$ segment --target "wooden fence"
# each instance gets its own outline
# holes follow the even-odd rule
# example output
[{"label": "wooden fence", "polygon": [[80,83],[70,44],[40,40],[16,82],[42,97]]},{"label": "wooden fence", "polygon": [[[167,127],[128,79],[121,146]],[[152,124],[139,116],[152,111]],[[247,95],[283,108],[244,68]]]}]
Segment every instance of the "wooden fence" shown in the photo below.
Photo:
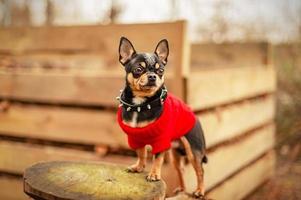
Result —
[{"label": "wooden fence", "polygon": [[[170,41],[170,61],[167,68],[167,83],[168,89],[183,99],[193,108],[203,125],[207,142],[209,162],[205,167],[205,180],[208,196],[217,199],[242,199],[269,178],[272,174],[275,160],[273,150],[275,129],[274,124],[275,105],[274,94],[276,85],[275,70],[269,61],[270,47],[266,43],[216,44],[188,44],[186,33],[186,22],[180,21],[172,23],[124,25],[32,28],[10,28],[0,29],[0,94],[2,109],[0,113],[0,189],[0,199],[28,199],[23,193],[21,176],[25,168],[37,162],[55,160],[95,160],[131,164],[134,160],[132,152],[128,149],[125,136],[116,123],[116,110],[117,104],[115,97],[124,84],[123,68],[118,64],[117,48],[120,36],[124,35],[131,39],[138,51],[152,51],[159,39],[166,38]],[[168,162],[164,165],[163,175],[168,185],[168,194],[177,184],[175,172]],[[194,189],[196,182],[191,165],[186,165],[185,176],[189,192]]]}]

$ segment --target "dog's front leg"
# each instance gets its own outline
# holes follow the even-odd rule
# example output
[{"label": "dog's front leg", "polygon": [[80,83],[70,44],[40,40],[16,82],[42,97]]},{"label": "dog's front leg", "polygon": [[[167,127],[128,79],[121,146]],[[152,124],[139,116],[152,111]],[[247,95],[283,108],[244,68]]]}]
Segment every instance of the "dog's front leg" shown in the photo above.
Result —
[{"label": "dog's front leg", "polygon": [[147,155],[146,148],[144,147],[142,148],[136,150],[136,151],[138,158],[137,162],[133,165],[132,165],[129,167],[127,169],[128,172],[137,173],[143,172],[146,164]]},{"label": "dog's front leg", "polygon": [[165,152],[159,152],[161,153],[157,153],[154,157],[152,166],[150,172],[146,178],[149,181],[159,181],[161,178],[161,171],[162,165],[164,161]]}]

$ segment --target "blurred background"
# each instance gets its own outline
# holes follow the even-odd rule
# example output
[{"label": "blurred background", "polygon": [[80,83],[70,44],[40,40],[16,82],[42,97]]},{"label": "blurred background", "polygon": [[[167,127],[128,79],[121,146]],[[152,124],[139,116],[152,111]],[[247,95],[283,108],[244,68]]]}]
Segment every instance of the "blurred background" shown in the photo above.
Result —
[{"label": "blurred background", "polygon": [[212,41],[213,42],[238,41],[261,41],[266,40],[275,43],[292,42],[300,39],[300,1],[296,0],[284,1],[278,0],[272,1],[268,0],[242,1],[219,1],[194,0],[188,1],[170,0],[162,2],[158,0],[151,1],[109,0],[91,0],[88,2],[80,0],[65,0],[61,1],[57,0],[43,0],[39,1],[31,0],[14,0],[8,1],[2,0],[0,6],[1,15],[0,20],[2,26],[36,26],[77,25],[123,23],[134,23],[163,22],[181,19],[186,19],[189,23],[189,37],[191,41],[196,42]]},{"label": "blurred background", "polygon": [[[192,77],[201,81],[195,83],[193,91],[201,93],[198,97],[189,97],[189,93],[178,92],[180,96],[194,107],[193,100],[199,97],[200,104],[207,99],[205,92],[199,84],[207,83],[205,76],[211,70],[210,77],[224,78],[218,73],[229,75],[228,79],[221,83],[233,85],[233,88],[213,88],[221,91],[212,94],[217,96],[233,92],[234,96],[210,104],[211,99],[208,97],[208,106],[199,107],[197,102],[194,109],[202,121],[202,114],[213,113],[218,122],[214,123],[210,117],[203,119],[206,133],[206,123],[218,126],[223,123],[228,123],[227,119],[256,121],[262,113],[249,111],[247,116],[237,114],[235,118],[231,108],[236,107],[244,113],[241,103],[248,102],[253,105],[254,101],[263,101],[267,98],[275,99],[276,112],[272,115],[276,126],[274,147],[276,154],[275,174],[268,179],[257,184],[242,196],[233,197],[232,199],[301,199],[301,161],[300,157],[301,121],[301,0],[295,0],[177,0],[153,1],[136,0],[0,0],[0,109],[0,136],[2,144],[0,148],[2,160],[1,173],[7,188],[12,187],[10,179],[19,178],[28,163],[23,165],[21,171],[8,170],[17,164],[9,158],[13,155],[9,147],[17,145],[32,145],[25,147],[43,147],[47,146],[77,150],[104,155],[111,154],[115,156],[130,156],[134,155],[125,148],[105,147],[101,141],[96,144],[69,139],[60,140],[61,137],[56,135],[43,138],[43,131],[50,133],[57,131],[57,135],[79,130],[68,129],[74,124],[66,121],[64,125],[48,125],[39,129],[40,124],[34,119],[28,120],[18,128],[19,122],[33,113],[42,111],[36,109],[52,108],[45,115],[49,116],[46,121],[52,118],[64,121],[63,117],[66,113],[55,114],[56,110],[72,109],[65,112],[78,113],[76,109],[104,113],[113,111],[114,107],[101,97],[87,102],[80,100],[79,104],[62,96],[52,98],[55,93],[48,84],[49,92],[42,97],[35,97],[25,94],[25,89],[18,84],[27,83],[23,77],[19,79],[16,87],[13,82],[18,75],[22,76],[25,69],[44,74],[51,73],[50,69],[61,74],[76,73],[69,68],[79,68],[86,72],[89,67],[103,77],[109,66],[117,65],[117,46],[119,36],[129,34],[138,47],[148,49],[150,45],[143,45],[143,40],[135,39],[146,33],[138,25],[153,23],[162,24],[146,30],[160,29],[158,36],[147,36],[153,43],[159,37],[173,35],[164,33],[164,23],[172,24],[184,19],[184,41],[188,40],[190,51],[188,62],[183,58],[179,59],[184,47],[176,44],[177,39],[170,39],[175,48],[171,63],[181,62],[180,66],[189,65],[190,73],[175,73],[188,80]],[[105,32],[104,41],[112,33],[115,42],[99,42],[105,50],[96,48],[89,39],[88,33],[84,31],[73,35],[81,44],[81,39],[86,41],[85,47],[92,46],[93,52],[74,45],[67,45],[69,49],[58,47],[61,55],[51,50],[52,35],[63,33],[65,29],[55,32],[56,27],[71,27],[70,33],[76,29],[90,31],[81,27],[95,27],[99,33]],[[265,88],[264,81],[246,83],[230,81],[241,75],[245,80],[264,79],[269,80],[271,74],[263,75],[260,70],[255,76],[253,70],[240,72],[238,68],[253,67],[250,65],[262,65],[261,69],[272,68],[277,74],[277,90]],[[242,170],[247,165],[244,163],[211,186],[216,188]],[[38,45],[43,46],[40,41],[49,41],[49,47],[41,50],[28,46],[34,44],[35,37],[30,38],[29,34],[36,35]],[[251,92],[256,83],[260,91],[236,97],[240,87]],[[222,140],[211,143],[209,152],[221,147]],[[237,132],[244,133],[265,125],[259,121],[257,125]],[[128,29],[122,28],[114,33],[114,28],[104,27],[119,27],[120,24],[131,24]],[[4,194],[6,198],[17,199],[22,198]],[[108,132],[120,132],[107,126]],[[254,162],[259,159],[259,155],[247,162]],[[38,82],[33,82],[27,86],[33,88]],[[265,112],[266,104],[257,111]],[[85,94],[90,94],[86,86],[84,81]],[[233,132],[232,136],[238,138],[240,134]],[[27,136],[26,131],[37,133]],[[169,83],[172,91],[177,87]],[[219,72],[220,67],[229,70]],[[123,71],[116,67],[117,74]],[[216,129],[208,126],[209,132]],[[90,87],[95,90],[99,90],[97,86]],[[101,99],[102,105],[95,103]],[[74,90],[73,86],[64,89]],[[81,141],[80,133],[76,133],[79,139]],[[65,69],[58,72],[56,68]],[[111,87],[104,91],[116,89]],[[86,112],[77,116],[85,116]],[[116,162],[127,160],[122,158]],[[16,111],[10,109],[16,106]],[[19,114],[26,113],[26,117]],[[36,69],[43,68],[42,72]],[[56,159],[50,156],[49,160]],[[34,93],[39,90],[32,89]],[[99,54],[100,61],[96,58]],[[45,101],[48,97],[52,100]],[[104,28],[98,30],[98,26]]]}]

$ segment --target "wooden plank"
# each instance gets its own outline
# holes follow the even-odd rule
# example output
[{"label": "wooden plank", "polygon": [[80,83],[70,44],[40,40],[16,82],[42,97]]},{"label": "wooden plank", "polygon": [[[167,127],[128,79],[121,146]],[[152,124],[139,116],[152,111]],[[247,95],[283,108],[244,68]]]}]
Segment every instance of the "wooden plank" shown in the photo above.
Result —
[{"label": "wooden plank", "polygon": [[[208,164],[204,165],[205,175],[205,185],[207,189],[209,189],[225,179],[232,174],[239,170],[243,166],[251,162],[267,151],[273,148],[274,144],[274,125],[269,125],[265,127],[256,131],[247,137],[216,149],[216,150],[208,155],[209,160]],[[191,165],[187,165],[185,171],[185,182],[187,186],[188,191],[193,191],[196,186],[196,181],[194,172]]]},{"label": "wooden plank", "polygon": [[[186,101],[186,97],[185,90],[186,79],[189,75],[190,69],[190,44],[188,39],[187,32],[188,30],[186,20],[183,24],[182,22],[182,27],[178,30],[179,32],[181,45],[178,50],[180,53],[180,57],[178,61],[174,67],[173,73],[175,78],[173,81],[174,81],[174,85],[177,89],[175,94],[183,100]],[[169,63],[168,66],[172,66],[173,63]],[[171,46],[169,46],[169,49],[174,48]],[[168,54],[171,55],[172,51]]]},{"label": "wooden plank", "polygon": [[49,106],[41,106],[12,104],[6,112],[0,112],[0,131],[2,135],[31,138],[71,143],[90,144],[95,144],[106,145],[112,147],[127,147],[126,137],[117,124],[116,119],[116,115],[114,112],[98,110],[91,110],[76,108],[65,108]]},{"label": "wooden plank", "polygon": [[67,73],[72,68],[84,70],[88,70],[103,71],[118,72],[121,74],[124,72],[123,67],[118,63],[116,63],[117,57],[106,58],[101,52],[84,52],[63,54],[61,53],[38,52],[36,53],[27,54],[7,55],[0,55],[0,68],[23,68],[27,69],[38,68],[43,68],[48,70],[55,68],[61,69],[62,71]]},{"label": "wooden plank", "polygon": [[254,66],[259,66],[265,63],[267,57],[268,49],[268,43],[230,43],[214,44],[210,43],[196,44],[191,45],[191,70],[195,71],[199,70],[203,68],[209,68],[211,69],[215,67],[231,67]]},{"label": "wooden plank", "polygon": [[116,103],[115,96],[118,95],[118,91],[124,86],[124,79],[118,76],[98,75],[88,73],[82,74],[76,74],[52,73],[43,73],[35,72],[37,73],[15,72],[10,73],[8,72],[0,72],[0,82],[2,83],[0,86],[0,96],[4,98],[10,98],[41,102],[58,103],[83,104],[98,105],[113,105]]},{"label": "wooden plank", "polygon": [[262,125],[273,120],[275,113],[275,99],[273,95],[268,95],[268,96],[245,101],[239,103],[233,104],[210,111],[198,114],[199,120],[201,121],[205,135],[207,148],[224,141],[232,138],[250,130],[254,128]]},{"label": "wooden plank", "polygon": [[[205,166],[205,173],[206,187],[209,188],[224,180],[228,176],[241,168],[242,166],[251,161],[273,146],[274,138],[274,130],[273,126],[268,126],[243,139],[242,141],[237,141],[230,145],[227,145],[212,152],[208,155],[209,159],[209,164]],[[134,163],[134,159],[126,156],[114,156],[98,157],[92,153],[56,147],[33,145],[21,143],[2,141],[0,144],[0,154],[4,156],[0,156],[0,170],[10,172],[21,174],[25,168],[37,162],[53,160],[97,160],[128,165]],[[174,174],[176,174],[174,169],[169,164],[164,166],[163,171],[163,177],[166,181],[168,185],[168,195],[177,185],[178,181]],[[186,184],[189,192],[195,189],[195,176],[194,171],[190,165],[187,165],[185,171]],[[19,161],[14,160],[17,156]],[[228,166],[225,168],[221,169],[222,166]],[[22,153],[22,157],[18,156]],[[150,166],[148,165],[148,170]]]},{"label": "wooden plank", "polygon": [[181,51],[181,63],[179,67],[178,65],[176,70],[175,68],[175,77],[188,77],[190,73],[190,57],[191,59],[190,53],[191,47],[188,36],[188,30],[186,20],[182,25],[184,26],[178,31],[182,31],[178,34],[180,34],[182,41],[180,49]]},{"label": "wooden plank", "polygon": [[24,169],[38,162],[60,160],[99,160],[100,156],[92,152],[86,152],[84,151],[65,148],[46,146],[36,145],[23,143],[4,141],[0,141],[0,150],[1,154],[0,161],[0,171],[10,172],[11,173],[22,174],[24,171]]},{"label": "wooden plank", "polygon": [[[155,50],[156,45],[161,39],[166,38],[168,39],[170,48],[169,61],[168,66],[172,66],[170,71],[182,72],[182,64],[185,62],[183,57],[187,57],[181,50],[184,48],[183,43],[185,37],[186,29],[185,21],[176,21],[178,22],[165,23],[143,24],[130,24],[98,26],[49,27],[34,27],[20,28],[16,27],[12,28],[0,28],[0,52],[19,54],[26,52],[40,52],[38,51],[51,52],[57,51],[64,52],[83,52],[98,51],[104,59],[104,63],[109,64],[109,66],[119,66],[118,59],[118,50],[119,40],[121,36],[127,36],[133,43],[137,52],[151,52]],[[183,94],[182,82],[175,82],[172,84],[177,85],[174,91],[179,97],[183,98]],[[139,34],[136,30],[140,30]]]},{"label": "wooden plank", "polygon": [[[93,71],[88,72],[76,71],[73,73],[61,73],[50,71],[47,73],[37,71],[33,72],[26,72],[26,70],[18,71],[20,70],[9,72],[5,70],[0,72],[0,98],[17,99],[24,101],[28,101],[48,103],[58,103],[78,105],[87,105],[104,106],[117,107],[117,102],[115,97],[119,94],[119,90],[125,87],[124,75],[110,74],[97,73]],[[176,86],[168,76],[166,79],[166,83],[170,91],[176,93],[177,90]]]},{"label": "wooden plank", "polygon": [[[161,39],[165,38],[169,39],[172,48],[172,52],[177,50],[182,41],[179,40],[184,21],[176,21],[178,22],[162,23],[138,24],[114,24],[102,26],[101,25],[89,26],[66,26],[44,27],[18,27],[0,28],[0,40],[1,44],[0,51],[18,52],[27,51],[52,51],[56,50],[65,51],[82,51],[99,50],[116,54],[118,47],[120,36],[126,36],[135,44],[136,50],[145,51],[154,50],[156,43]],[[137,30],[142,31],[137,35]],[[173,58],[177,58],[175,54]]]},{"label": "wooden plank", "polygon": [[0,186],[1,190],[0,195],[0,199],[5,200],[30,200],[30,198],[23,193],[23,183],[22,179],[5,177],[6,176],[0,176]]},{"label": "wooden plank", "polygon": [[258,187],[266,181],[272,176],[274,172],[275,160],[275,156],[274,152],[270,152],[262,158],[251,165],[239,173],[232,177],[226,181],[221,185],[210,192],[210,193],[207,195],[213,199],[233,200],[237,200],[242,199],[252,192],[252,191]]},{"label": "wooden plank", "polygon": [[275,71],[273,67],[243,67],[241,68],[228,68],[205,70],[199,71],[198,73],[194,72],[187,80],[187,102],[191,105],[193,109],[198,110],[222,104],[226,104],[230,102],[252,97],[263,94],[274,92],[276,87],[276,76]]},{"label": "wooden plank", "polygon": [[[97,145],[105,145],[118,148],[118,147],[127,148],[126,136],[119,127],[116,121],[116,113],[108,111],[80,109],[81,108],[71,108],[47,106],[25,105],[15,103],[10,105],[9,109],[5,112],[0,112],[0,133],[4,135],[55,141]],[[218,110],[214,110],[198,114],[204,130],[206,139],[207,147],[209,147],[223,141],[239,135],[249,130],[271,121],[273,119],[275,111],[273,95],[265,97],[234,104],[225,107]],[[259,115],[256,113],[262,113]]]},{"label": "wooden plank", "polygon": [[[124,87],[124,78],[118,75],[108,74],[97,74],[94,72],[61,73],[51,72],[47,73],[33,72],[14,72],[0,71],[0,97],[5,98],[11,98],[32,101],[54,103],[99,105],[106,106],[116,106],[115,96],[117,95],[120,88]],[[192,74],[187,81],[188,83],[187,90],[187,99],[189,104],[196,110],[202,109],[225,103],[274,91],[276,86],[275,73],[274,69],[269,67],[265,68],[261,67],[257,67],[251,68],[247,67],[245,68],[225,69],[205,70],[201,72]],[[174,93],[177,86],[173,84],[173,80],[167,77],[166,83],[170,91]]]}]

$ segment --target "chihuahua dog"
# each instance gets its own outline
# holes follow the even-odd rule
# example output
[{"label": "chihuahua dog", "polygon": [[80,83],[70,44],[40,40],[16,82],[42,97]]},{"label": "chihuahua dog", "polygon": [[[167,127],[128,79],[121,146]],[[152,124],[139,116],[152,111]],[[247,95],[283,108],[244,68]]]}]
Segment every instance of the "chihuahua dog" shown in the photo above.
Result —
[{"label": "chihuahua dog", "polygon": [[197,180],[197,187],[193,194],[196,198],[204,199],[204,188],[203,177],[204,173],[202,165],[207,162],[207,158],[205,154],[205,141],[202,128],[200,123],[189,107],[179,99],[167,92],[164,82],[164,73],[169,53],[169,45],[166,39],[160,41],[156,47],[154,53],[137,53],[132,44],[127,38],[123,37],[120,39],[119,52],[119,61],[124,67],[126,74],[125,83],[125,87],[117,98],[120,102],[117,116],[119,124],[128,137],[129,146],[136,151],[138,158],[137,162],[128,168],[128,172],[138,173],[143,171],[146,164],[147,154],[145,146],[150,144],[154,158],[153,164],[147,177],[147,181],[157,181],[161,179],[161,167],[163,163],[166,152],[170,153],[180,181],[180,185],[176,192],[185,191],[183,175],[183,170],[181,162],[185,156],[195,169]]}]

